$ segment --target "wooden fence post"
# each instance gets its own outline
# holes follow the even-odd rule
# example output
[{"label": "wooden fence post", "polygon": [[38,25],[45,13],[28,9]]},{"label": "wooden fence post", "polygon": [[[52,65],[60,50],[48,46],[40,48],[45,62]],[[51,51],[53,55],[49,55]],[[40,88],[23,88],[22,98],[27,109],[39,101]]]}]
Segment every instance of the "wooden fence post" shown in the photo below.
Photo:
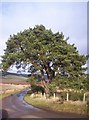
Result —
[{"label": "wooden fence post", "polygon": [[45,92],[44,94],[44,98],[46,98]]},{"label": "wooden fence post", "polygon": [[85,102],[86,96],[84,92],[83,101],[84,102]]},{"label": "wooden fence post", "polygon": [[67,101],[69,101],[69,94],[67,92]]},{"label": "wooden fence post", "polygon": [[55,92],[54,94],[54,100],[55,98]]}]

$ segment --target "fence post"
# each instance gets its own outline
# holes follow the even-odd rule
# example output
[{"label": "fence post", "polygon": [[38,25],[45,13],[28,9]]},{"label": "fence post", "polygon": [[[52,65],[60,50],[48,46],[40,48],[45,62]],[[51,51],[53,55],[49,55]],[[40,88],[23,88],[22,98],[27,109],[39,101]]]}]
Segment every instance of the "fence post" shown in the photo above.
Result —
[{"label": "fence post", "polygon": [[46,96],[44,92],[44,97],[46,100]]},{"label": "fence post", "polygon": [[83,101],[84,102],[85,102],[85,98],[86,96],[84,92]]},{"label": "fence post", "polygon": [[54,94],[54,100],[55,98],[55,92]]},{"label": "fence post", "polygon": [[67,92],[67,101],[69,101],[69,94]]}]

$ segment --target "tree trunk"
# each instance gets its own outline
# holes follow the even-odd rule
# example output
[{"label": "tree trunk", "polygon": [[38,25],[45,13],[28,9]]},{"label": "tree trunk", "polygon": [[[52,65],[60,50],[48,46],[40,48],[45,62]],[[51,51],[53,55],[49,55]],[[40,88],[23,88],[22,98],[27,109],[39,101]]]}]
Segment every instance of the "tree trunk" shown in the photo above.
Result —
[{"label": "tree trunk", "polygon": [[48,93],[49,89],[48,91],[46,80],[45,82],[44,72],[45,71],[41,70],[42,80],[41,79],[41,84],[44,88],[45,89],[45,93]]}]

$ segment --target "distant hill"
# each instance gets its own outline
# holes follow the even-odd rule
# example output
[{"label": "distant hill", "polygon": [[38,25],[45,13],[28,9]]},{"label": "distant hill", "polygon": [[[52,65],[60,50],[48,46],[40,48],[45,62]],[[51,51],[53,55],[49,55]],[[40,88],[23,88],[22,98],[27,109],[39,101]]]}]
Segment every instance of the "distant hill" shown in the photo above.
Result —
[{"label": "distant hill", "polygon": [[8,75],[2,76],[2,80],[1,78],[0,82],[5,84],[9,83],[16,84],[29,84],[27,81],[27,77],[20,76],[11,74],[6,74]]}]

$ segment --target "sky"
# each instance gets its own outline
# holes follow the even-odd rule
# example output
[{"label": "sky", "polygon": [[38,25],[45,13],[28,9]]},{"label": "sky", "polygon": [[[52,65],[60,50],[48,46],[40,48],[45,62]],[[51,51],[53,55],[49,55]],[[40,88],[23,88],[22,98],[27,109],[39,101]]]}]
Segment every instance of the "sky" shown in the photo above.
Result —
[{"label": "sky", "polygon": [[23,29],[27,29],[30,27],[32,28],[36,26],[34,25],[38,25],[42,24],[48,29],[52,28],[51,29],[54,33],[59,31],[64,33],[65,37],[69,37],[69,38],[68,42],[72,44],[74,43],[78,50],[80,54],[87,54],[87,2],[6,2],[4,1],[4,2],[0,2],[0,56],[4,54],[4,50],[6,47],[6,41],[8,40],[10,35],[16,34],[16,33],[25,30]]}]

